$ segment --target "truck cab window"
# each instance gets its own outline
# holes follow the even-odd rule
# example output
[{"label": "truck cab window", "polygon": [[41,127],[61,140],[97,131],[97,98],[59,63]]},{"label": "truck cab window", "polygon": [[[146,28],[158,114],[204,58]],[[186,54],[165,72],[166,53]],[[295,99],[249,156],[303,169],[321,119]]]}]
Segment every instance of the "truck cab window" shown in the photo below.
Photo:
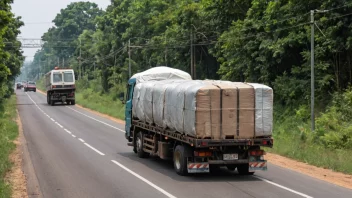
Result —
[{"label": "truck cab window", "polygon": [[53,80],[54,84],[56,82],[62,82],[62,74],[60,73],[54,73],[53,76]]},{"label": "truck cab window", "polygon": [[65,72],[64,75],[64,82],[73,82],[73,73],[71,72]]}]

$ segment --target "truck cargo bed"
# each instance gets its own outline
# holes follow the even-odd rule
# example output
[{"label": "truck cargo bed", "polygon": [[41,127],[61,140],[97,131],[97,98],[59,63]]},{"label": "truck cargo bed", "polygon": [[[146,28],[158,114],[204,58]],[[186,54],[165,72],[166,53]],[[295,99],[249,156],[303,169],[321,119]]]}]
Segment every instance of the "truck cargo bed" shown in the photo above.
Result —
[{"label": "truck cargo bed", "polygon": [[158,134],[166,136],[166,137],[178,140],[188,144],[192,146],[192,147],[201,148],[216,146],[257,146],[272,147],[273,145],[273,140],[271,136],[265,137],[248,138],[232,139],[203,139],[189,136],[175,132],[174,130],[164,129],[160,127],[151,124],[145,123],[139,120],[133,120],[132,125],[139,128],[154,132]]}]

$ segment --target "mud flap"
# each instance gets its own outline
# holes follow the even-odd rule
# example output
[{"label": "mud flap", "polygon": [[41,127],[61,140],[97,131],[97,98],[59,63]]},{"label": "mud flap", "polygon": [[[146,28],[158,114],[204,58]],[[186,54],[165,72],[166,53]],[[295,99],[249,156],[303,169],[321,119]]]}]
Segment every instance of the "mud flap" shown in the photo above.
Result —
[{"label": "mud flap", "polygon": [[188,163],[187,167],[188,171],[188,173],[209,173],[209,164],[207,163]]}]

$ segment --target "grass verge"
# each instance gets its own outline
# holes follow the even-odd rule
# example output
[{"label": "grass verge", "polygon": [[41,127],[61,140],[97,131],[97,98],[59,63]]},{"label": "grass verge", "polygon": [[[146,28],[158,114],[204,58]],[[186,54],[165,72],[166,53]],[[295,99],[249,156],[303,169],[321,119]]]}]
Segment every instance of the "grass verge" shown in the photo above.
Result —
[{"label": "grass verge", "polygon": [[6,172],[10,170],[12,164],[9,159],[9,155],[16,147],[13,141],[17,138],[18,134],[18,127],[15,119],[17,114],[16,111],[16,96],[14,95],[9,99],[5,100],[4,104],[0,108],[0,197],[11,197],[11,188],[9,184],[4,181]]},{"label": "grass verge", "polygon": [[[344,173],[352,174],[352,154],[351,156],[352,150],[350,147],[336,147],[341,143],[338,141],[334,142],[330,141],[326,142],[326,138],[328,134],[333,133],[337,135],[341,131],[332,130],[327,128],[319,132],[318,129],[326,125],[332,124],[333,120],[327,120],[322,123],[320,119],[331,112],[322,113],[317,119],[316,124],[317,131],[313,132],[310,129],[310,122],[305,119],[301,119],[300,115],[301,111],[297,110],[295,114],[280,116],[275,116],[275,121],[273,134],[274,136],[274,147],[271,149],[266,149],[266,151],[284,156],[319,167],[325,168]],[[337,123],[333,123],[333,125],[337,125]],[[346,136],[342,136],[342,138],[346,138]],[[279,109],[277,112],[281,112]]]},{"label": "grass verge", "polygon": [[119,101],[114,100],[114,97],[110,95],[104,94],[100,94],[96,92],[89,88],[80,91],[76,93],[76,103],[82,106],[99,112],[120,119],[124,119],[124,105]]}]

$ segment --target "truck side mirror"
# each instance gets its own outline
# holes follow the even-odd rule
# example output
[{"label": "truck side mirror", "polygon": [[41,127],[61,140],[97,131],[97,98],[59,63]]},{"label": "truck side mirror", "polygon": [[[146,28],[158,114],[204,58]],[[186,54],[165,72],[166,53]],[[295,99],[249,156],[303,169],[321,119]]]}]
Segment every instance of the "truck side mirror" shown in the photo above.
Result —
[{"label": "truck side mirror", "polygon": [[122,92],[119,94],[119,98],[123,105],[124,103],[125,105],[124,96],[124,92]]}]

